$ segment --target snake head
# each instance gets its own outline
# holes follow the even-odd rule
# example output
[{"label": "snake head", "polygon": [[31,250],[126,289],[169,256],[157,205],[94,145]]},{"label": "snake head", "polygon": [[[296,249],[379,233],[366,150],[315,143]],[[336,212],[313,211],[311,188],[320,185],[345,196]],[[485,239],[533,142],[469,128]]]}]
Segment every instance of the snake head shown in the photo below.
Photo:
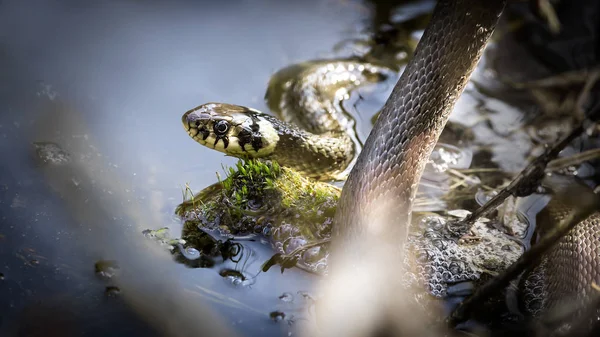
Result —
[{"label": "snake head", "polygon": [[184,127],[189,135],[200,144],[236,157],[266,157],[272,153],[279,139],[277,132],[262,112],[241,106],[223,103],[206,103],[186,112],[182,117]]}]

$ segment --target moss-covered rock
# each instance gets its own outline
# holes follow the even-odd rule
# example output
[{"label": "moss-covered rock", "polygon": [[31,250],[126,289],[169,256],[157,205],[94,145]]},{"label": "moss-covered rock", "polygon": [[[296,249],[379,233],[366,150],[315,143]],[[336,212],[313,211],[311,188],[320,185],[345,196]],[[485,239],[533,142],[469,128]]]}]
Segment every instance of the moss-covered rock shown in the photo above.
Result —
[{"label": "moss-covered rock", "polygon": [[[295,171],[280,166],[275,162],[265,162],[254,160],[240,161],[233,168],[229,168],[225,179],[205,189],[180,205],[175,212],[185,220],[182,238],[192,245],[202,242],[203,236],[198,228],[215,229],[224,234],[239,236],[251,234],[261,234],[271,239],[272,244],[278,253],[288,254],[306,243],[329,238],[333,218],[340,193],[340,189],[325,183],[308,180]],[[326,253],[323,247],[314,247],[305,252],[300,260],[301,264],[312,269],[321,263]]]}]

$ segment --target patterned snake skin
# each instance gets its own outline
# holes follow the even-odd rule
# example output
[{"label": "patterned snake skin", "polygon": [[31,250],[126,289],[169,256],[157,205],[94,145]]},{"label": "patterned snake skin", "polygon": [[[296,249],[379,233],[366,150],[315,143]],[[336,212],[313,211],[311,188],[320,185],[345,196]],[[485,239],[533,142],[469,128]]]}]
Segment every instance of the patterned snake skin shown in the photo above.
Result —
[{"label": "patterned snake skin", "polygon": [[426,318],[436,310],[413,302],[414,297],[402,281],[407,275],[402,272],[407,256],[404,249],[407,239],[412,206],[423,170],[455,104],[479,60],[505,6],[505,0],[439,0],[436,5],[430,21],[413,55],[383,108],[343,188],[334,219],[329,264],[329,280],[325,286],[320,312],[320,336],[346,336],[353,337],[439,335],[433,331],[424,334],[424,327],[432,326]]},{"label": "patterned snake skin", "polygon": [[413,202],[424,167],[454,106],[476,65],[505,5],[505,0],[442,0],[437,3],[431,20],[414,54],[384,107],[343,189],[334,224],[334,244],[365,235],[370,231],[385,232],[386,236],[400,243],[405,241]]},{"label": "patterned snake skin", "polygon": [[[406,242],[407,230],[417,186],[428,158],[456,102],[475,67],[505,5],[505,0],[439,0],[430,22],[414,54],[384,107],[343,189],[334,221],[333,242],[334,253],[344,257],[332,256],[331,271],[335,274],[337,266],[355,259],[350,265],[367,265],[383,255],[372,254],[371,250],[383,250],[372,243],[397,249],[398,255],[403,256],[402,245]],[[565,298],[578,305],[599,291],[592,287],[593,282],[600,283],[600,213],[596,213],[578,225],[545,256],[542,263],[530,273],[524,284],[526,310],[534,316],[565,305]],[[561,219],[568,210],[558,205],[551,205],[549,218]],[[389,279],[392,273],[386,271],[381,274]],[[360,260],[366,256],[371,257],[368,263]],[[391,255],[396,255],[393,250],[386,250]],[[384,299],[377,304],[389,303]]]},{"label": "patterned snake skin", "polygon": [[[526,312],[534,316],[538,316],[558,310],[572,311],[569,306],[574,310],[587,304],[599,292],[592,287],[592,283],[600,284],[600,230],[600,213],[596,212],[577,225],[550,250],[538,266],[525,276],[523,286],[523,304]],[[539,235],[544,235],[544,226],[551,226],[557,224],[569,214],[570,208],[553,199],[538,217],[538,229],[542,231]]]}]

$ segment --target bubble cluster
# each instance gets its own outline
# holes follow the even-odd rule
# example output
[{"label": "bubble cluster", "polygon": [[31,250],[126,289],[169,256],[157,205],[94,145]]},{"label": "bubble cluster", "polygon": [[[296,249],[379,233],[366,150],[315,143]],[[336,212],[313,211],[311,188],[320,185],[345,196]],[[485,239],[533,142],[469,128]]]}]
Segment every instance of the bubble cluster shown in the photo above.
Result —
[{"label": "bubble cluster", "polygon": [[460,149],[452,147],[446,145],[445,147],[439,146],[436,147],[430,156],[428,164],[432,167],[435,172],[444,172],[450,168],[458,166],[459,162],[464,155]]},{"label": "bubble cluster", "polygon": [[431,294],[437,297],[444,297],[447,292],[448,285],[459,282],[479,280],[483,273],[495,273],[503,270],[518,258],[523,253],[523,247],[500,231],[484,223],[478,222],[474,225],[469,240],[462,240],[447,230],[446,225],[447,221],[442,216],[425,216],[414,224],[409,237],[408,248],[413,254],[413,259],[409,262],[416,271],[416,280],[424,285]]},{"label": "bubble cluster", "polygon": [[535,317],[539,316],[543,309],[547,306],[546,295],[548,292],[547,287],[547,283],[543,276],[546,271],[546,265],[547,260],[543,258],[542,263],[534,268],[533,272],[528,273],[526,277],[524,278],[523,287],[526,290],[522,292],[522,301],[525,311]]}]

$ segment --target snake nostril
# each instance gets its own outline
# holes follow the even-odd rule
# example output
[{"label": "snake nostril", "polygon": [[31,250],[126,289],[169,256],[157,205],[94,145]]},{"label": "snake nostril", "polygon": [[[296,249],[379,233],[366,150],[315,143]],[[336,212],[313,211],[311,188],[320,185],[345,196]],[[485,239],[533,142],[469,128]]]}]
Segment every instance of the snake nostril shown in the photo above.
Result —
[{"label": "snake nostril", "polygon": [[184,117],[184,123],[190,128],[197,128],[200,126],[201,122],[201,120],[194,114],[186,114]]},{"label": "snake nostril", "polygon": [[182,121],[186,129],[192,128],[198,120],[199,119],[195,118],[194,114],[189,111],[182,115]]}]

